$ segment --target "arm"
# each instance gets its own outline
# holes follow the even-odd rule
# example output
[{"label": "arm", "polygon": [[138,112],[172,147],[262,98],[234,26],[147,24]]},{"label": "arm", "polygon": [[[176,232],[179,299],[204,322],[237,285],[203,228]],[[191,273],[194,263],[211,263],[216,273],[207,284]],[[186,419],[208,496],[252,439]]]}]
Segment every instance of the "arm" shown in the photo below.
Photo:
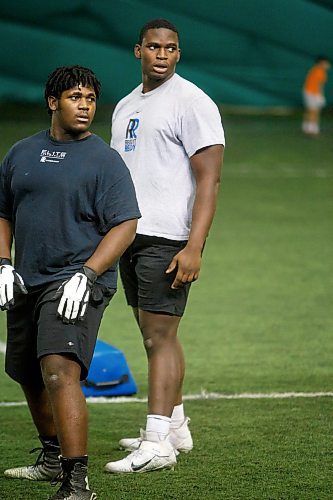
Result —
[{"label": "arm", "polygon": [[190,159],[191,166],[196,182],[196,193],[193,207],[191,228],[187,245],[179,253],[175,255],[166,272],[169,273],[177,268],[177,273],[171,288],[178,288],[197,279],[199,275],[201,264],[201,255],[205,241],[212,223],[216,208],[219,187],[220,181],[224,149],[222,145],[212,145],[196,152]]},{"label": "arm", "polygon": [[113,263],[117,261],[134,239],[136,233],[137,219],[130,219],[112,228],[104,237],[90,258],[86,261],[85,265],[94,271],[98,275],[103,274],[106,270],[110,268]]},{"label": "arm", "polygon": [[58,315],[64,323],[70,323],[74,324],[77,320],[83,320],[85,316],[90,295],[94,287],[95,282],[98,276],[102,274],[116,262],[133,240],[135,236],[137,223],[137,219],[132,219],[123,222],[109,230],[99,244],[94,252],[84,265],[82,269],[71,278],[63,283],[58,289],[54,297],[55,298],[61,297],[58,309]]},{"label": "arm", "polygon": [[13,238],[12,233],[12,226],[11,222],[4,218],[0,218],[0,310],[9,310],[14,304],[14,290],[18,293],[27,294],[27,291],[22,278],[15,270],[11,263],[11,250]]},{"label": "arm", "polygon": [[12,225],[10,221],[6,219],[0,217],[0,258],[6,258],[10,260],[11,260],[11,251],[13,238],[12,233]]}]

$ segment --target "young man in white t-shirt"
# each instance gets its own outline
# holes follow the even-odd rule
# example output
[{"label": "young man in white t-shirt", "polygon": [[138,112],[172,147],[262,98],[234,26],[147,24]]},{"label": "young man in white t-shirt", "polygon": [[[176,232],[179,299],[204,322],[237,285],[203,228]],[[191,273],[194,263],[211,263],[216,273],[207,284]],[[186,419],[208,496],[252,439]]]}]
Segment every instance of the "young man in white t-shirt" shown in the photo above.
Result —
[{"label": "young man in white t-shirt", "polygon": [[139,221],[136,239],[121,259],[120,270],[128,304],[132,307],[143,338],[148,360],[149,395],[146,427],[137,438],[120,440],[120,447],[132,452],[120,461],[106,463],[106,471],[114,473],[142,472],[175,467],[177,451],[191,451],[193,444],[182,402],[182,389],[185,367],[182,348],[177,336],[178,327],[185,308],[191,283],[198,279],[203,248],[214,216],[219,188],[224,145],[224,133],[218,108],[208,96],[192,83],[174,73],[180,57],[179,39],[176,27],[162,18],[145,23],[134,51],[135,57],[141,60],[142,83],[118,103],[113,115],[111,146],[120,153],[131,172],[142,217]]}]

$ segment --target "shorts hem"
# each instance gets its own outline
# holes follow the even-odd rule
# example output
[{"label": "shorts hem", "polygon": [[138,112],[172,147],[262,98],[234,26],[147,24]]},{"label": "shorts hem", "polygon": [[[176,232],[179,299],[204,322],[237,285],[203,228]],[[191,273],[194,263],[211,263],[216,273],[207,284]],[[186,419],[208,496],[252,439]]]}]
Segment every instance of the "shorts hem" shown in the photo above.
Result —
[{"label": "shorts hem", "polygon": [[182,312],[176,311],[173,309],[168,308],[162,309],[161,307],[151,306],[142,306],[138,305],[137,308],[142,310],[143,311],[159,314],[165,314],[174,316],[181,317],[183,316],[185,311]]}]

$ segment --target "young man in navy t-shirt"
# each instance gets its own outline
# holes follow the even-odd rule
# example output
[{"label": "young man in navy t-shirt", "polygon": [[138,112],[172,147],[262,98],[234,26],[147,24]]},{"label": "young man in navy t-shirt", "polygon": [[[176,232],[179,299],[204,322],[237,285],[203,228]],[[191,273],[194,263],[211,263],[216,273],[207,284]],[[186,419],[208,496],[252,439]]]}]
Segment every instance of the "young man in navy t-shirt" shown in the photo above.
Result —
[{"label": "young man in navy t-shirt", "polygon": [[[130,174],[119,154],[98,137],[89,131],[95,112],[100,90],[100,84],[91,70],[78,66],[57,68],[49,77],[45,89],[45,97],[51,120],[50,130],[40,132],[15,144],[3,159],[0,175],[0,308],[7,311],[7,328],[6,373],[22,386],[43,447],[42,459],[33,466],[19,467],[4,471],[7,477],[51,481],[62,472],[62,486],[50,499],[94,499],[97,495],[89,489],[87,479],[87,407],[79,382],[87,376],[103,312],[116,290],[118,259],[133,240],[140,215]],[[11,260],[12,242],[15,241],[15,263]]]}]

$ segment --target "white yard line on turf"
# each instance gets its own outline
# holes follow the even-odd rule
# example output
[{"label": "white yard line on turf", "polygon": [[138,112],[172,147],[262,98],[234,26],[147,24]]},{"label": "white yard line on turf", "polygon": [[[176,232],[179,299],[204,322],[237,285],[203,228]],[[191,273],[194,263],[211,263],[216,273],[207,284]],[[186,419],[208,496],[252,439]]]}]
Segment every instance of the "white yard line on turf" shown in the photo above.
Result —
[{"label": "white yard line on turf", "polygon": [[[280,393],[276,392],[272,393],[251,393],[227,394],[212,392],[208,392],[204,390],[197,394],[183,395],[183,400],[217,400],[221,399],[225,400],[246,399],[280,399],[303,398],[333,397],[333,392],[288,392]],[[147,403],[147,398],[130,397],[122,396],[120,397],[91,397],[87,398],[87,403],[108,404],[135,403]],[[4,407],[23,406],[27,404],[24,401],[18,402],[0,402],[0,407]],[[5,343],[0,341],[0,352],[5,352]]]},{"label": "white yard line on turf", "polygon": [[[226,400],[245,399],[279,399],[304,398],[333,397],[333,392],[296,392],[274,393],[251,393],[227,394],[203,391],[198,394],[191,394],[182,396],[184,400],[215,400],[222,399]],[[147,398],[127,397],[88,397],[86,403],[109,404],[138,403],[147,403]],[[26,405],[26,402],[22,401],[20,402],[0,402],[0,407],[5,407],[22,406]]]}]

